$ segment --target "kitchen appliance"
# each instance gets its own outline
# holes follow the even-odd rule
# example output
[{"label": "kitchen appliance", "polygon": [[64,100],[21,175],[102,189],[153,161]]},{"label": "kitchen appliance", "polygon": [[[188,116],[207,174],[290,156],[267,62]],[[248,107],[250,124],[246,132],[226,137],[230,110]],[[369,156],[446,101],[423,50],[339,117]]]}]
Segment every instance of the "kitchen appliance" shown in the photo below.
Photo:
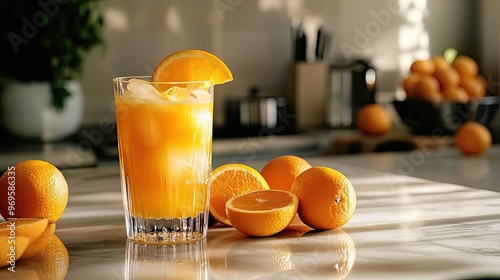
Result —
[{"label": "kitchen appliance", "polygon": [[356,122],[356,117],[360,108],[364,105],[375,102],[376,82],[376,75],[375,68],[370,65],[367,61],[361,60],[349,61],[330,65],[329,80],[329,86],[326,101],[326,124],[331,127],[340,128],[344,128],[353,127]]},{"label": "kitchen appliance", "polygon": [[287,98],[280,96],[265,96],[260,93],[260,89],[253,85],[249,90],[249,96],[238,99],[231,99],[226,102],[226,108],[225,112],[226,116],[225,123],[225,127],[228,133],[233,136],[260,136],[274,134],[284,134],[290,132],[294,126],[294,116],[289,112]]}]

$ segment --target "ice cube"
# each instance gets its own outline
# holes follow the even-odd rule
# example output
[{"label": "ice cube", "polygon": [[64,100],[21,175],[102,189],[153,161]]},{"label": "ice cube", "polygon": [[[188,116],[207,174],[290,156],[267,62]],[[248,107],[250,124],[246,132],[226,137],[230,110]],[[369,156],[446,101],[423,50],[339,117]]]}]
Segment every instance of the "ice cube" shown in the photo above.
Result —
[{"label": "ice cube", "polygon": [[127,81],[130,83],[148,83],[148,81],[141,79],[135,78],[133,78]]},{"label": "ice cube", "polygon": [[186,101],[197,100],[197,96],[193,94],[191,90],[184,88],[174,86],[163,93],[164,98],[171,101],[177,102]]},{"label": "ice cube", "polygon": [[197,98],[197,100],[210,100],[212,99],[212,95],[210,93],[203,90],[196,89],[198,90],[193,90],[192,92]]},{"label": "ice cube", "polygon": [[156,89],[153,85],[147,84],[147,82],[142,80],[136,79],[131,79],[127,87],[127,92],[124,97],[139,99],[157,102],[158,101],[162,101],[163,99],[160,93]]},{"label": "ice cube", "polygon": [[166,172],[171,178],[175,178],[174,180],[186,181],[189,180],[192,173],[192,165],[189,159],[190,159],[189,154],[180,153],[170,150],[166,155],[164,159],[166,166]]}]

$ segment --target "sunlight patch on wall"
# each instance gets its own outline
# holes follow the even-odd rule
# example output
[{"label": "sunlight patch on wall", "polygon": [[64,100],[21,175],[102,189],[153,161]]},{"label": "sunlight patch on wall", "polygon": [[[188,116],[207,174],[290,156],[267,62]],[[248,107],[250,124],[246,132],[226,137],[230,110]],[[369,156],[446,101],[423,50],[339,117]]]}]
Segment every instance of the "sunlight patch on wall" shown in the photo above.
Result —
[{"label": "sunlight patch on wall", "polygon": [[110,30],[117,31],[121,32],[126,31],[129,29],[129,22],[127,16],[124,11],[112,7],[108,7],[104,12],[104,18],[106,25]]},{"label": "sunlight patch on wall", "polygon": [[284,0],[259,0],[258,3],[259,10],[263,12],[277,11],[281,11],[284,5]]},{"label": "sunlight patch on wall", "polygon": [[302,0],[287,0],[286,3],[287,14],[291,17],[293,17],[302,14],[302,12],[304,9],[304,1]]},{"label": "sunlight patch on wall", "polygon": [[167,11],[165,18],[165,22],[167,29],[171,32],[175,34],[181,34],[184,30],[180,15],[178,9],[174,7],[170,7]]}]

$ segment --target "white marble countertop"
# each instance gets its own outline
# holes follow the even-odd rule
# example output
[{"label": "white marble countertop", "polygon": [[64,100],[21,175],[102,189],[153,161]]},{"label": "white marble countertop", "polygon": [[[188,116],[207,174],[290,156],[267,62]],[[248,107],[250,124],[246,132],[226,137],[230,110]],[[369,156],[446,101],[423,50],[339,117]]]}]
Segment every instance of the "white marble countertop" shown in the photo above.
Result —
[{"label": "white marble countertop", "polygon": [[[145,248],[127,244],[119,183],[119,170],[116,162],[109,162],[95,167],[63,170],[70,188],[68,208],[57,223],[56,234],[65,244],[70,257],[66,279],[290,279],[393,279],[470,279],[489,276],[500,277],[500,192],[477,189],[483,185],[468,187],[478,181],[499,182],[495,166],[500,164],[500,147],[494,147],[487,156],[464,159],[452,149],[445,149],[426,156],[423,162],[418,161],[410,175],[400,171],[397,165],[401,157],[410,157],[412,152],[400,153],[369,154],[360,156],[331,156],[306,158],[313,165],[330,166],[344,173],[351,181],[357,193],[357,208],[352,218],[341,230],[323,231],[308,231],[296,221],[285,231],[275,236],[263,238],[248,238],[231,227],[212,226],[205,241],[194,246],[172,249]],[[246,163],[260,170],[267,161],[253,160]],[[0,279],[15,279],[11,273],[1,269]],[[471,161],[461,169],[454,170],[459,162]],[[226,161],[214,158],[214,166]],[[20,260],[18,269],[23,269]]]}]

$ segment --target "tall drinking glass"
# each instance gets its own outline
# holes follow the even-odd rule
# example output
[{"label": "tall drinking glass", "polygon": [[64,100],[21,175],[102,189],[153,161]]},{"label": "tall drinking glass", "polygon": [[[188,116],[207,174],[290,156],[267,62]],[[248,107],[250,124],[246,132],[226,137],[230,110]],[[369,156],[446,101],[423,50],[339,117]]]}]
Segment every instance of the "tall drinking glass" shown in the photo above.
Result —
[{"label": "tall drinking glass", "polygon": [[127,235],[130,240],[140,243],[157,243],[169,244],[190,243],[203,239],[206,235],[208,223],[209,183],[212,155],[213,87],[206,82],[178,82],[174,83],[164,82],[152,83],[150,77],[122,77],[113,79],[120,167],[121,187],[125,214]]}]

